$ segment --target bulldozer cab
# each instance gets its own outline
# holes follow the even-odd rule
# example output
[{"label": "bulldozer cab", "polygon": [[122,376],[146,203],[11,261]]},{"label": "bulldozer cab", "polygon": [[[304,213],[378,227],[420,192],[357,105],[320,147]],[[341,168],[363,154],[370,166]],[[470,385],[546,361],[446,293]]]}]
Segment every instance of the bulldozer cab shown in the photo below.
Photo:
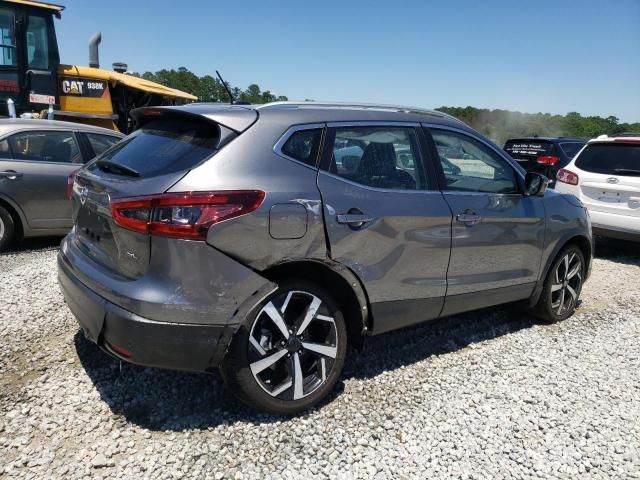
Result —
[{"label": "bulldozer cab", "polygon": [[99,69],[98,48],[101,37],[99,33],[91,37],[89,67],[61,64],[53,18],[60,18],[64,7],[35,0],[0,0],[0,116],[9,115],[9,101],[13,101],[17,115],[39,116],[53,105],[54,118],[105,127],[127,133],[134,127],[129,114],[132,109],[148,106],[171,105],[198,100],[194,95],[127,74],[127,64],[114,64],[114,70]]},{"label": "bulldozer cab", "polygon": [[40,2],[24,0],[0,0],[0,115],[8,115],[7,100],[12,99],[18,111],[35,111],[46,109],[50,103],[58,109],[57,94],[57,70],[60,63],[60,59],[54,25],[54,16],[59,16],[64,7]]}]

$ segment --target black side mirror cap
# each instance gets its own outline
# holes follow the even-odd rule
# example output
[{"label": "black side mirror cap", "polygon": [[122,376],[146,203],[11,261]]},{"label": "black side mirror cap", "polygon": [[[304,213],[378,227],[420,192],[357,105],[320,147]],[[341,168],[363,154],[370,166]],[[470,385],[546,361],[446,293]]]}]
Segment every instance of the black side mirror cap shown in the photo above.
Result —
[{"label": "black side mirror cap", "polygon": [[524,196],[536,196],[543,197],[549,183],[549,179],[543,175],[539,173],[533,172],[527,172],[525,176],[524,183]]}]

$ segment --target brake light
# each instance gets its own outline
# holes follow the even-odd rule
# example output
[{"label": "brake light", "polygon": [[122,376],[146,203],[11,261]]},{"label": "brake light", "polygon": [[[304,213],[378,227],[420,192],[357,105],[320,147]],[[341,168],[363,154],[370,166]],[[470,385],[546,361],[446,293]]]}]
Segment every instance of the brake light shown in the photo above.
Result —
[{"label": "brake light", "polygon": [[72,172],[72,173],[68,175],[67,186],[67,198],[71,200],[73,193],[73,189],[75,181],[76,176],[76,172]]},{"label": "brake light", "polygon": [[537,162],[538,164],[551,165],[555,165],[560,159],[559,157],[555,156],[540,156],[538,157],[537,158]]},{"label": "brake light", "polygon": [[565,183],[572,185],[578,185],[579,178],[577,174],[565,169],[560,169],[556,175],[556,180],[560,182]]},{"label": "brake light", "polygon": [[220,191],[218,192],[193,192],[173,193],[115,200],[111,202],[110,206],[115,223],[122,227],[139,233],[176,238],[196,240],[204,240],[211,225],[255,211],[263,202],[266,193],[259,191]]}]

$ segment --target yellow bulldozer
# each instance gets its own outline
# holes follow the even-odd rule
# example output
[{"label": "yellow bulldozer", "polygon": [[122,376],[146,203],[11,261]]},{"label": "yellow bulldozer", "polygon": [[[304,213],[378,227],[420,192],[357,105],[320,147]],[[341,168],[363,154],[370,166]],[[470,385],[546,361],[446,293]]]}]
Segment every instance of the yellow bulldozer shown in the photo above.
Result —
[{"label": "yellow bulldozer", "polygon": [[132,128],[129,112],[134,108],[147,106],[172,105],[197,100],[194,95],[126,74],[127,65],[118,63],[113,65],[113,70],[99,69],[98,47],[102,37],[99,32],[91,38],[89,45],[89,66],[74,66],[61,64],[53,18],[60,18],[63,6],[31,0],[0,0],[0,115],[47,116],[58,119],[96,125],[128,133]]}]

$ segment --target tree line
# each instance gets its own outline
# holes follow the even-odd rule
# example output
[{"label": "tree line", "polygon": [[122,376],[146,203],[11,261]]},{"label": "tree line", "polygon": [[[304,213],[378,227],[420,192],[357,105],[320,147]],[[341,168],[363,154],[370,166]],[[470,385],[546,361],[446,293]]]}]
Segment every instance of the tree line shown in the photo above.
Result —
[{"label": "tree line", "polygon": [[447,107],[443,106],[435,110],[449,114],[461,120],[501,145],[509,138],[527,136],[548,136],[552,137],[565,136],[589,139],[604,134],[610,135],[627,132],[640,132],[640,123],[621,123],[617,117],[611,116],[605,118],[598,116],[583,116],[576,112],[571,112],[565,115],[554,115],[547,113],[524,113],[497,109],[493,110],[470,107]]},{"label": "tree line", "polygon": [[[165,69],[154,72],[132,73],[132,75],[170,87],[190,93],[197,97],[200,102],[229,102],[229,96],[224,86],[220,80],[210,75],[198,76],[184,67],[169,70]],[[230,89],[235,101],[254,103],[258,104],[276,101],[287,101],[287,96],[277,95],[268,90],[262,91],[258,84],[251,84],[245,90],[231,86],[229,82],[225,82]]]},{"label": "tree line", "polygon": [[[588,139],[603,134],[614,134],[624,132],[640,132],[640,123],[621,123],[617,117],[583,116],[575,111],[564,115],[554,115],[546,113],[524,113],[497,109],[491,110],[472,107],[450,107],[444,106],[436,109],[458,118],[473,128],[481,132],[499,144],[503,143],[509,138],[524,136],[568,136]],[[133,75],[193,94],[202,102],[229,102],[229,96],[221,81],[210,75],[198,76],[184,67],[176,69],[163,69],[155,72],[133,73]],[[262,91],[259,85],[254,83],[243,90],[226,82],[236,101],[258,104],[287,100],[286,96],[273,94],[270,90]]]}]

